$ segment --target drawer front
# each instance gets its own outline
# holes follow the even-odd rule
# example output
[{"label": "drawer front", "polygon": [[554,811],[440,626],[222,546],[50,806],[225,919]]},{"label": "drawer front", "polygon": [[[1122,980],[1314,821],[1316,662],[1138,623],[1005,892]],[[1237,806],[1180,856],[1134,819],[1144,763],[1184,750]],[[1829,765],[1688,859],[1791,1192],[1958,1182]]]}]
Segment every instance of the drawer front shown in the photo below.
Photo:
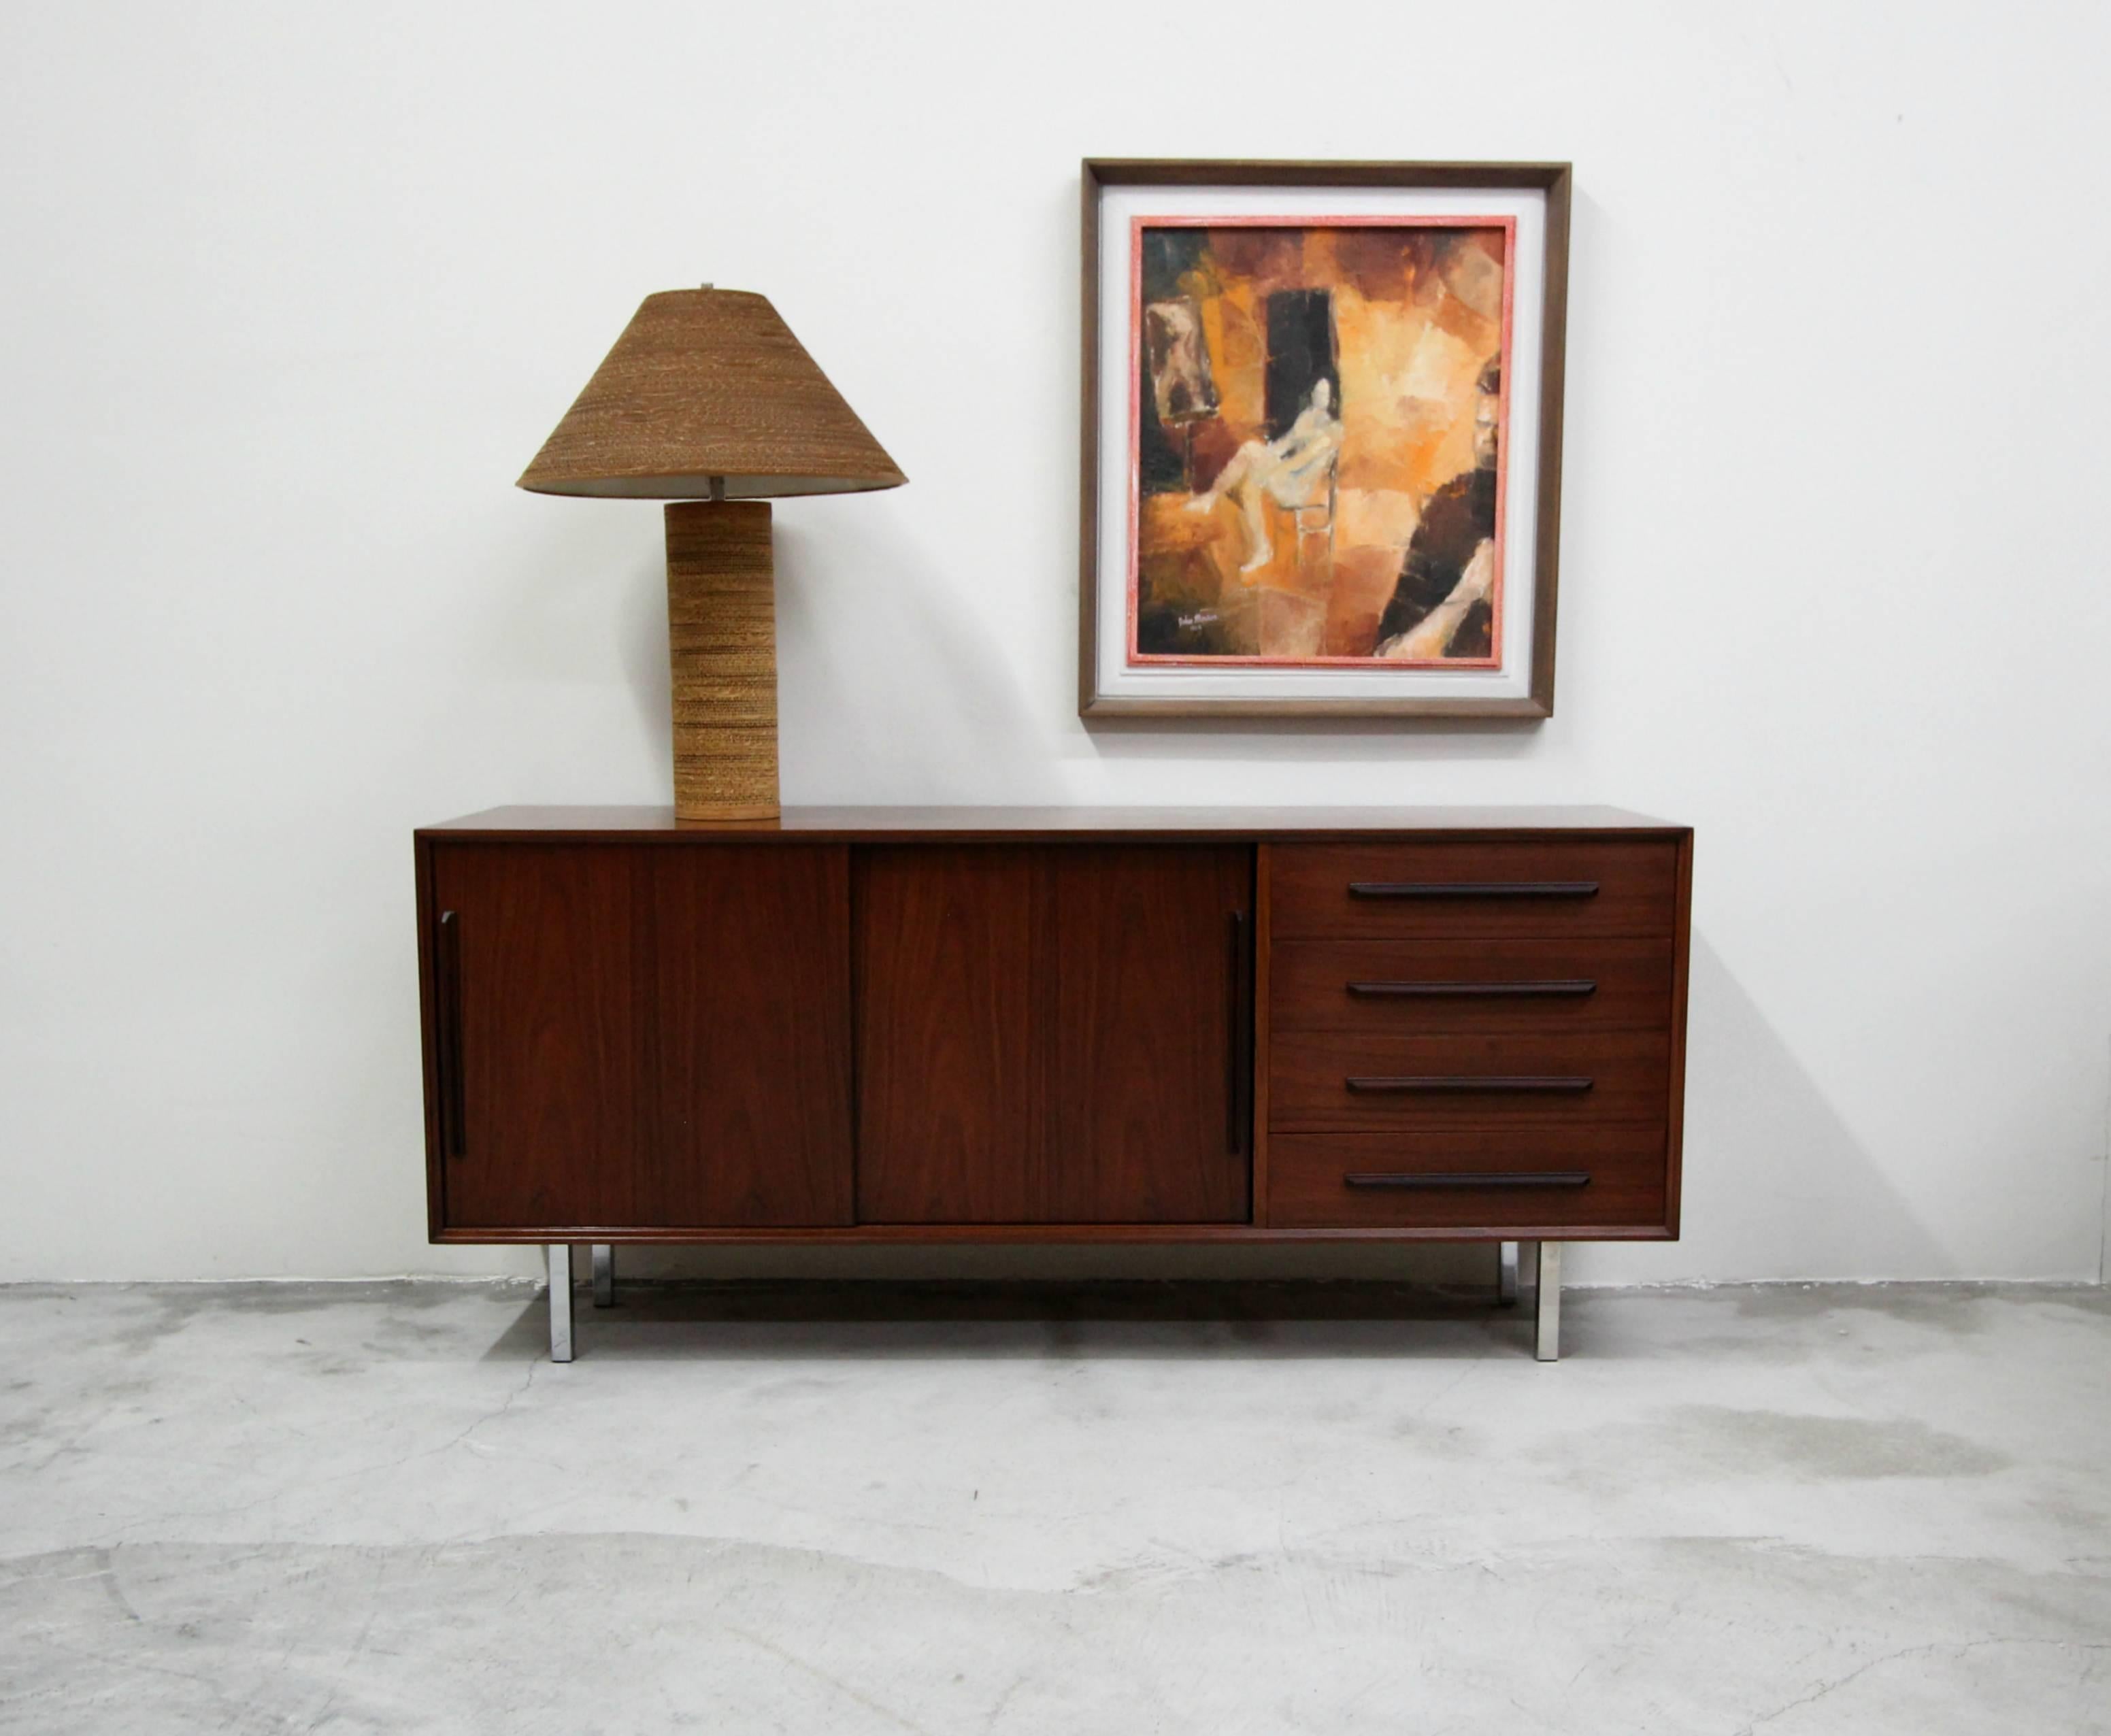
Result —
[{"label": "drawer front", "polygon": [[1669,936],[1674,929],[1677,849],[1675,841],[1578,839],[1295,845],[1275,845],[1271,852],[1269,918],[1277,938],[1446,936]]},{"label": "drawer front", "polygon": [[1279,1227],[1413,1227],[1476,1229],[1650,1228],[1666,1222],[1666,1132],[1661,1124],[1652,1127],[1605,1127],[1543,1132],[1513,1128],[1396,1134],[1308,1134],[1276,1137],[1269,1144],[1268,1222]]},{"label": "drawer front", "polygon": [[1466,1125],[1559,1126],[1662,1122],[1668,1108],[1669,1040],[1665,1031],[1381,1036],[1332,1032],[1281,1033],[1273,1039],[1270,1067],[1270,1126],[1282,1131],[1378,1130]]},{"label": "drawer front", "polygon": [[1269,1018],[1273,1032],[1347,1031],[1373,1035],[1529,1031],[1666,1029],[1670,1021],[1673,944],[1666,940],[1463,941],[1441,939],[1288,942],[1272,949]]}]

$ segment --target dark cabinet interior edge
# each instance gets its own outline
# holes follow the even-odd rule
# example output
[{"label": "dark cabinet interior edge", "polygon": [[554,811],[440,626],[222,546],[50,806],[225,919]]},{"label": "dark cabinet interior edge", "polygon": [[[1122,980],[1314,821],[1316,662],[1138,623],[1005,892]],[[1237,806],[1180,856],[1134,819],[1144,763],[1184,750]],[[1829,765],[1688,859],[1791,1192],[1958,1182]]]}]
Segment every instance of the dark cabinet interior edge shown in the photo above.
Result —
[{"label": "dark cabinet interior edge", "polygon": [[1682,1204],[1682,1131],[1691,941],[1691,909],[1693,834],[1689,828],[1680,835],[1677,846],[1673,923],[1673,996],[1670,1023],[1671,1046],[1667,1082],[1666,1198],[1666,1235],[1675,1240],[1679,1234]]}]

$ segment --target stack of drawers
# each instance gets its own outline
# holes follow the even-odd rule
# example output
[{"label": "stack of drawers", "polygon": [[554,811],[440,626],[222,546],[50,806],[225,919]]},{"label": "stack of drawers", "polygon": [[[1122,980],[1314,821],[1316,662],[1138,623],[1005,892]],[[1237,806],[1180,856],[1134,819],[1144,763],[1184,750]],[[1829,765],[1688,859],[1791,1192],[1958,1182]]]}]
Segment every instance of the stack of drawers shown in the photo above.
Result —
[{"label": "stack of drawers", "polygon": [[1266,1223],[1282,1227],[1368,1227],[1537,1236],[1675,1235],[1685,937],[1682,896],[1691,836],[1599,837],[1271,845],[1268,873]]}]

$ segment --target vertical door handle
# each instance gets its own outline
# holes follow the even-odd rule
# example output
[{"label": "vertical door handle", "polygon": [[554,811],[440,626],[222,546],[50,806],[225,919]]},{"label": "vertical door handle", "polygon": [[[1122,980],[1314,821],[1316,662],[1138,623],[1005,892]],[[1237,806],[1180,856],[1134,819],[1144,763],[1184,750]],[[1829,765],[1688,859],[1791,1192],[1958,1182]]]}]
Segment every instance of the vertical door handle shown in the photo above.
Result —
[{"label": "vertical door handle", "polygon": [[1246,1152],[1251,1069],[1249,1040],[1250,1017],[1246,995],[1246,919],[1244,912],[1233,911],[1228,922],[1227,1104],[1227,1150],[1235,1156]]},{"label": "vertical door handle", "polygon": [[466,1150],[463,1080],[461,995],[460,923],[456,911],[443,911],[438,927],[437,1036],[438,1070],[438,1094],[443,1151],[450,1158],[463,1157]]}]

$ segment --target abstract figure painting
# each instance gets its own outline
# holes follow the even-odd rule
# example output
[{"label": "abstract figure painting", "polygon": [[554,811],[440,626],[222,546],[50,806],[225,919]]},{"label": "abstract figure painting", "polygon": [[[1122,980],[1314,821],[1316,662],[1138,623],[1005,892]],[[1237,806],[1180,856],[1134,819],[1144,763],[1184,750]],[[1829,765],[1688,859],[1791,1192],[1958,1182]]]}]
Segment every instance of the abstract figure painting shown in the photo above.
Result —
[{"label": "abstract figure painting", "polygon": [[1086,714],[1308,712],[1542,717],[1550,713],[1568,173],[1563,166],[1101,163],[1086,164],[1086,458],[1081,706]]},{"label": "abstract figure painting", "polygon": [[1133,659],[1230,659],[1308,664],[1383,659],[1487,666],[1502,599],[1500,474],[1500,383],[1510,225],[1385,219],[1279,228],[1208,220],[1154,224],[1138,217],[1132,225],[1146,375],[1134,434],[1139,491],[1128,627]]}]

